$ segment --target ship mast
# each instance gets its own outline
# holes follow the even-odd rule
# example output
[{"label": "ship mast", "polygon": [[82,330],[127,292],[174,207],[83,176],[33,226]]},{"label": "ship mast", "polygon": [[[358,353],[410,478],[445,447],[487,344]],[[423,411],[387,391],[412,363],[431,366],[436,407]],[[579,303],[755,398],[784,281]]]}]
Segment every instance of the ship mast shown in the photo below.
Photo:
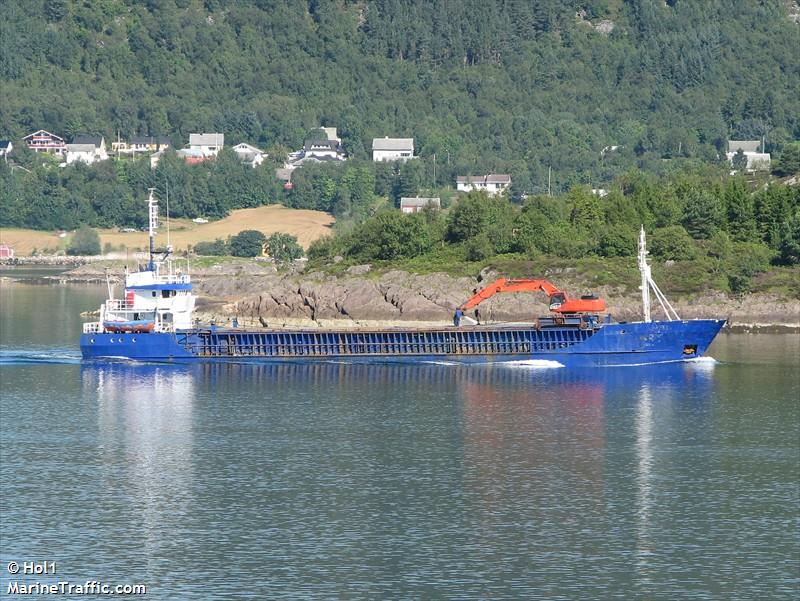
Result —
[{"label": "ship mast", "polygon": [[639,246],[638,263],[641,275],[641,286],[644,322],[648,323],[651,322],[650,308],[651,304],[650,293],[651,287],[655,296],[665,313],[668,321],[680,320],[680,318],[666,297],[652,278],[650,265],[647,262],[646,238],[643,224],[640,231]]},{"label": "ship mast", "polygon": [[155,252],[155,240],[156,230],[158,226],[158,201],[154,196],[154,192],[155,188],[149,188],[148,209],[149,207],[149,261],[148,268],[151,272],[155,270],[154,256]]},{"label": "ship mast", "polygon": [[641,284],[640,286],[642,297],[643,312],[644,322],[648,323],[651,321],[650,310],[650,289],[649,285],[650,271],[650,267],[647,263],[646,257],[648,253],[646,249],[646,239],[644,229],[642,224],[639,240],[639,245],[638,264],[641,275]]}]

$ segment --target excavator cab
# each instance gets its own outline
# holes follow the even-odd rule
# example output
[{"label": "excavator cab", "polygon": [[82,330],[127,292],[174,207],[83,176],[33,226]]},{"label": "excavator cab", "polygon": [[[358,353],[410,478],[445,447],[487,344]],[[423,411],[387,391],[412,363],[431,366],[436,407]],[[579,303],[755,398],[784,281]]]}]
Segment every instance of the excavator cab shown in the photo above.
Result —
[{"label": "excavator cab", "polygon": [[566,301],[566,295],[562,292],[557,292],[549,296],[549,311],[557,311]]}]

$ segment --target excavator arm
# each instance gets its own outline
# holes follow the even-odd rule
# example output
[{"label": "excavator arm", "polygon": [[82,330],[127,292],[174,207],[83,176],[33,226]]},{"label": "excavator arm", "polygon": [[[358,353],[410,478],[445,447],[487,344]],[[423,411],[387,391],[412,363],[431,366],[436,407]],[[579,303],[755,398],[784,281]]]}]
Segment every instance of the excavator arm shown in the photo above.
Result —
[{"label": "excavator arm", "polygon": [[460,307],[463,312],[474,307],[498,293],[504,292],[545,292],[549,298],[550,311],[560,313],[600,313],[606,311],[606,304],[603,299],[593,298],[570,299],[567,295],[550,282],[542,279],[510,279],[500,278],[477,292]]}]

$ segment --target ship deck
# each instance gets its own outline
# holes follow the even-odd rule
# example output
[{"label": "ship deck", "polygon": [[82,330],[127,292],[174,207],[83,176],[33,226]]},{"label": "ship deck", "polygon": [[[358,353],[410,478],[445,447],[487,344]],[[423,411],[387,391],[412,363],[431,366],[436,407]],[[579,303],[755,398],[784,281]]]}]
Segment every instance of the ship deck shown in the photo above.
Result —
[{"label": "ship deck", "polygon": [[509,323],[485,325],[445,326],[435,328],[409,327],[359,329],[272,329],[254,330],[243,328],[203,328],[177,333],[177,342],[191,354],[201,357],[310,357],[391,356],[502,355],[527,355],[533,352],[557,351],[585,341],[600,328],[586,318],[562,319],[547,318],[531,323]]}]

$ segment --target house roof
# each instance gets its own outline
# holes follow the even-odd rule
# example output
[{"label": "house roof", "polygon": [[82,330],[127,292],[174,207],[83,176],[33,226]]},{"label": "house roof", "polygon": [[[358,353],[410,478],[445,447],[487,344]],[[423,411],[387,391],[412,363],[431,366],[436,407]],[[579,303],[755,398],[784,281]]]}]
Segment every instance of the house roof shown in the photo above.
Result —
[{"label": "house roof", "polygon": [[744,152],[758,152],[761,143],[759,140],[751,141],[740,141],[730,140],[728,143],[728,152],[737,153],[740,149]]},{"label": "house roof", "polygon": [[63,143],[64,139],[43,129],[40,129],[22,138],[24,140],[38,136],[42,136],[45,135],[56,140],[62,141]]},{"label": "house roof", "polygon": [[103,141],[103,136],[98,136],[82,134],[78,134],[73,137],[72,143],[73,145],[77,144],[81,145],[90,144],[96,147],[100,146]]},{"label": "house roof", "polygon": [[97,146],[94,144],[72,143],[65,146],[67,152],[92,152],[92,153],[96,150]]},{"label": "house roof", "polygon": [[0,140],[0,149],[5,149],[11,146],[11,142],[8,140]]},{"label": "house roof", "polygon": [[131,144],[140,145],[149,145],[153,144],[162,145],[171,145],[171,139],[167,136],[133,136],[131,140]]},{"label": "house roof", "polygon": [[329,149],[334,151],[338,151],[338,144],[337,140],[331,139],[326,140],[306,140],[304,143],[304,150],[317,149]]},{"label": "house roof", "polygon": [[256,153],[262,153],[263,151],[249,144],[245,143],[240,143],[232,147],[232,150],[239,152],[244,151],[248,151]]},{"label": "house roof", "polygon": [[224,134],[220,133],[200,133],[198,134],[190,134],[189,144],[192,146],[224,146]]},{"label": "house roof", "polygon": [[427,198],[423,197],[401,197],[400,207],[420,207],[431,206],[439,208],[441,205],[440,198],[436,197]]},{"label": "house roof", "polygon": [[385,137],[383,138],[374,138],[373,140],[372,147],[373,151],[390,151],[397,150],[395,151],[407,150],[413,152],[414,142],[413,138],[391,138]]},{"label": "house roof", "polygon": [[496,184],[511,184],[511,176],[508,174],[488,174],[481,176],[460,176],[456,177],[457,183],[464,184],[487,184],[491,183]]}]

